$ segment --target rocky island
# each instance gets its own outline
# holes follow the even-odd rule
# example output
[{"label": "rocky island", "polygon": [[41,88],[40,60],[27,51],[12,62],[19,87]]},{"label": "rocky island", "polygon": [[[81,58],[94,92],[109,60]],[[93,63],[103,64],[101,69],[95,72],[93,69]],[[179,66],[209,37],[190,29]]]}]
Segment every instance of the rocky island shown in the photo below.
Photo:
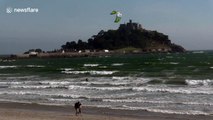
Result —
[{"label": "rocky island", "polygon": [[64,45],[62,45],[62,49],[66,51],[73,52],[81,50],[99,51],[105,49],[113,51],[121,50],[125,50],[125,48],[132,48],[133,51],[136,50],[139,52],[185,52],[185,49],[182,47],[173,43],[169,39],[168,35],[165,35],[156,31],[152,31],[144,29],[141,24],[135,23],[133,23],[131,19],[127,24],[121,24],[119,28],[116,30],[109,30],[105,32],[106,31],[102,30],[96,35],[94,35],[86,42],[81,41],[83,40],[78,40],[78,42],[72,41],[73,42],[68,42]]},{"label": "rocky island", "polygon": [[119,28],[116,30],[110,30],[106,31],[102,30],[96,35],[94,35],[90,38],[86,42],[81,40],[68,42],[61,46],[61,49],[48,52],[44,52],[41,50],[31,50],[22,55],[17,55],[17,57],[71,57],[92,56],[96,56],[110,54],[117,54],[138,53],[176,53],[174,52],[182,53],[186,51],[182,46],[174,44],[169,39],[168,35],[166,35],[157,31],[153,31],[144,29],[141,24],[135,23],[131,21],[133,20],[129,20],[129,22],[125,24],[120,24]]}]

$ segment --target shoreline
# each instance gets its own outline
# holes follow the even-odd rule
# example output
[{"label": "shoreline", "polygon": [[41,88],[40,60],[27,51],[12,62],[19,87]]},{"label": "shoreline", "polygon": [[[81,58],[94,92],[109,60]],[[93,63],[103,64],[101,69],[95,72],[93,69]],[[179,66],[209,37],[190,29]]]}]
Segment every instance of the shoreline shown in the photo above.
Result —
[{"label": "shoreline", "polygon": [[[27,103],[6,102],[0,102],[0,119],[3,120],[13,120],[12,116],[9,115],[12,114],[21,118],[15,120],[22,120],[23,118],[27,118],[35,113],[37,115],[33,117],[37,117],[39,118],[34,120],[39,120],[40,118],[41,117],[45,115],[47,117],[41,119],[44,120],[49,120],[48,118],[49,116],[53,116],[56,118],[60,118],[60,120],[68,120],[66,119],[71,118],[74,120],[80,117],[83,117],[84,119],[91,120],[103,120],[101,119],[109,120],[113,119],[114,120],[141,120],[139,119],[148,120],[194,120],[195,117],[196,119],[197,120],[212,120],[213,116],[209,115],[189,115],[171,114],[152,112],[150,112],[142,110],[123,110],[104,108],[82,106],[82,115],[76,117],[74,109],[72,105],[59,106],[55,105],[47,105],[32,103],[33,104]],[[22,115],[17,115],[20,114]]]},{"label": "shoreline", "polygon": [[[168,52],[160,51],[162,52],[157,51],[151,52],[135,51],[131,52],[127,51],[111,51],[107,52],[101,51],[103,52],[80,52],[82,53],[74,52],[67,52],[63,53],[59,52],[51,53],[36,53],[32,55],[33,54],[21,54],[11,55],[6,59],[22,59],[39,58],[68,58],[85,57],[94,57],[109,56],[126,55],[134,55],[138,54],[142,55],[147,54],[162,54],[173,53],[177,53],[175,52]],[[185,53],[187,52],[182,52]]]}]

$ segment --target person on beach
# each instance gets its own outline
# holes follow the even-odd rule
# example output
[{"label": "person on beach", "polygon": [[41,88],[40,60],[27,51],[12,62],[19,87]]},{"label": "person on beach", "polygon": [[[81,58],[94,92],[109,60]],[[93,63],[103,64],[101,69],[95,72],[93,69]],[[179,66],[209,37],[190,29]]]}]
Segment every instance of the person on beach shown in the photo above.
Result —
[{"label": "person on beach", "polygon": [[81,103],[79,101],[75,103],[74,107],[76,112],[76,116],[79,114],[81,114]]}]

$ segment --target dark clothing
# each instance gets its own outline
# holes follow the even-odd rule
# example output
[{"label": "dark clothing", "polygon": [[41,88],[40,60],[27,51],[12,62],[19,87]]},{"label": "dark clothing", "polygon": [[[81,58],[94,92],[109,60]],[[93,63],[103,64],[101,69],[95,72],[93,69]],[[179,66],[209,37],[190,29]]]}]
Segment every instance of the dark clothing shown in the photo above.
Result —
[{"label": "dark clothing", "polygon": [[81,104],[82,103],[79,102],[75,103],[75,108],[80,108]]},{"label": "dark clothing", "polygon": [[76,102],[74,106],[76,111],[76,115],[79,114],[81,114],[81,103],[80,102]]}]

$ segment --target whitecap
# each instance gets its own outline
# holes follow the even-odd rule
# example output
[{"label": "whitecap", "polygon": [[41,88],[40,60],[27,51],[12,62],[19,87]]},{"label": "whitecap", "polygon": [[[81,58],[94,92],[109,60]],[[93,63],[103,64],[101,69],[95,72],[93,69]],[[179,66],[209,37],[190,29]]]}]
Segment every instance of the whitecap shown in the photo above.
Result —
[{"label": "whitecap", "polygon": [[118,71],[62,71],[62,73],[69,74],[84,74],[97,75],[111,75],[117,72]]},{"label": "whitecap", "polygon": [[42,89],[55,88],[62,88],[66,89],[67,87],[66,86],[54,85],[16,85],[8,87],[11,88],[16,88],[29,89]]},{"label": "whitecap", "polygon": [[191,105],[201,105],[204,106],[202,105],[207,106],[213,106],[213,103],[209,103],[197,102],[180,102],[180,104]]},{"label": "whitecap", "polygon": [[66,71],[70,71],[75,69],[72,68],[62,68],[59,70]]},{"label": "whitecap", "polygon": [[105,85],[118,86],[122,86],[130,84],[126,82],[80,82],[80,84],[89,85]]},{"label": "whitecap", "polygon": [[32,68],[42,68],[46,66],[41,65],[27,65],[27,67]]},{"label": "whitecap", "polygon": [[128,87],[93,87],[81,86],[71,85],[67,88],[72,89],[81,89],[94,90],[104,90],[102,91],[106,90],[113,91],[124,90],[131,89]]},{"label": "whitecap", "polygon": [[[76,102],[76,99],[67,99],[53,98],[48,98],[48,101],[52,101],[65,102]],[[80,100],[84,100],[82,99],[77,99]]]},{"label": "whitecap", "polygon": [[90,74],[93,75],[110,75],[116,73],[118,71],[90,71]]},{"label": "whitecap", "polygon": [[10,81],[12,82],[0,82],[0,85],[17,85],[25,83],[23,82],[16,82]]},{"label": "whitecap", "polygon": [[124,65],[124,63],[113,63],[112,66],[120,66]]},{"label": "whitecap", "polygon": [[32,94],[32,92],[20,91],[3,91],[1,92],[0,93],[0,94],[4,94],[13,95],[25,95]]},{"label": "whitecap", "polygon": [[179,110],[167,110],[157,109],[146,107],[131,107],[124,105],[121,107],[113,107],[110,109],[116,109],[131,110],[142,110],[152,112],[161,113],[172,114],[187,115],[210,115],[210,114],[200,111],[191,110],[189,111],[183,110],[185,111]]},{"label": "whitecap", "polygon": [[62,73],[69,74],[84,74],[89,72],[87,71],[62,71]]},{"label": "whitecap", "polygon": [[207,79],[205,80],[185,80],[188,85],[202,85],[206,86],[211,85],[213,84],[213,80]]},{"label": "whitecap", "polygon": [[17,66],[0,66],[0,69],[4,69],[11,68],[17,68]]},{"label": "whitecap", "polygon": [[38,83],[48,85],[67,85],[71,84],[71,82],[65,81],[41,81]]},{"label": "whitecap", "polygon": [[99,66],[99,64],[84,64],[84,67],[95,67]]},{"label": "whitecap", "polygon": [[170,64],[175,65],[180,64],[177,62],[170,62]]},{"label": "whitecap", "polygon": [[194,51],[191,53],[198,54],[203,54],[205,52],[203,51]]},{"label": "whitecap", "polygon": [[140,103],[138,102],[143,103],[149,103],[162,104],[175,103],[171,101],[153,101],[149,100],[135,99],[103,99],[104,102],[118,102],[123,103],[123,102],[127,103],[125,102],[130,103],[136,103],[134,102]]},{"label": "whitecap", "polygon": [[98,68],[107,68],[107,66],[101,66]]},{"label": "whitecap", "polygon": [[195,102],[183,102],[169,101],[157,101],[147,100],[139,99],[135,98],[137,99],[103,99],[104,102],[113,102],[117,103],[115,102],[122,103],[145,103],[160,104],[177,104],[192,105],[200,105],[204,106],[202,105],[209,106],[213,106],[213,103],[209,103]]},{"label": "whitecap", "polygon": [[133,87],[132,90],[135,91],[155,92],[169,93],[184,94],[206,94],[208,95],[213,94],[213,92],[208,91],[210,90],[206,91],[206,90],[190,89],[191,88],[186,89],[181,87],[179,88],[159,88],[143,87]]},{"label": "whitecap", "polygon": [[192,110],[188,111],[184,110],[185,111],[177,110],[178,111],[172,110],[168,110],[154,109],[147,109],[147,111],[151,112],[164,113],[169,114],[173,114],[188,115],[210,115],[210,114],[200,111],[196,111]]},{"label": "whitecap", "polygon": [[113,76],[112,79],[117,80],[122,80],[129,79],[129,77],[121,77]]}]

